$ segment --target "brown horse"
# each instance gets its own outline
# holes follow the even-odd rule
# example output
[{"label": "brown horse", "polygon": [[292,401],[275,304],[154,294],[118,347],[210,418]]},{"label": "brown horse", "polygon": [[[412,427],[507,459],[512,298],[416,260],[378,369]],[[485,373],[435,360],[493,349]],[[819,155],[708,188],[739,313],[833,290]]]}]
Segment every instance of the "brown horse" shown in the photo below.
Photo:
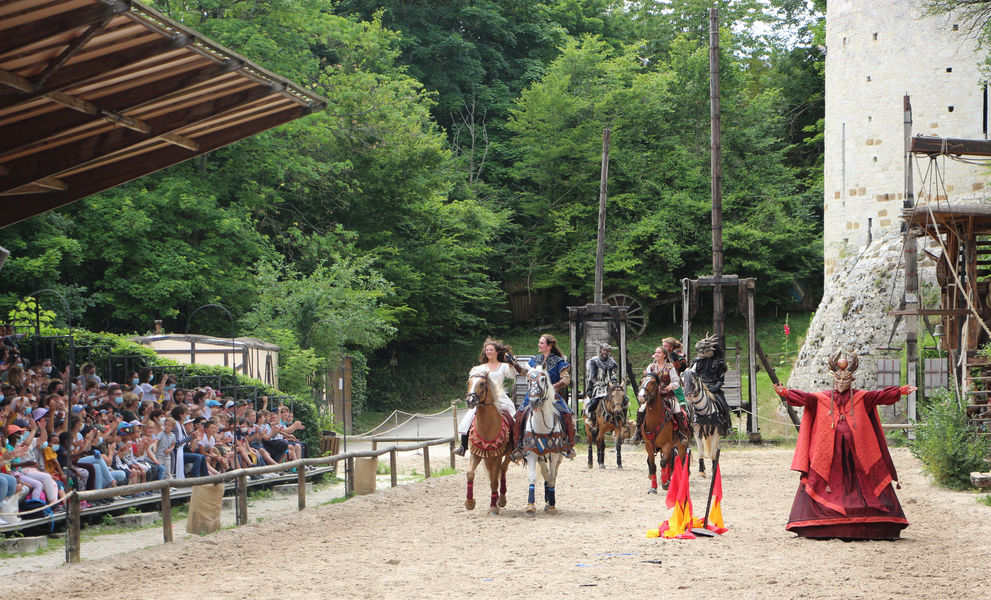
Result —
[{"label": "brown horse", "polygon": [[593,469],[593,444],[597,450],[597,460],[599,468],[604,469],[605,447],[605,436],[609,433],[614,433],[617,468],[622,468],[621,449],[627,422],[626,409],[623,402],[625,395],[625,384],[610,384],[606,394],[597,405],[596,412],[587,419],[585,425],[587,438],[589,443],[588,454],[588,468]]},{"label": "brown horse", "polygon": [[666,491],[670,482],[670,468],[673,464],[673,452],[676,448],[680,456],[685,456],[692,434],[685,419],[682,427],[675,429],[675,415],[660,391],[668,384],[667,378],[651,371],[644,375],[641,382],[638,398],[641,405],[646,404],[646,413],[640,430],[646,449],[651,486],[647,493],[657,494],[657,481],[655,457],[659,450],[662,473],[662,486]]},{"label": "brown horse", "polygon": [[467,478],[467,494],[465,506],[468,510],[474,510],[473,486],[477,467],[483,460],[490,480],[491,494],[489,514],[499,514],[499,507],[506,507],[506,474],[510,460],[512,425],[504,419],[495,402],[495,394],[486,374],[474,372],[469,376],[466,403],[468,407],[477,409],[474,421],[469,430],[469,450],[471,455]]}]

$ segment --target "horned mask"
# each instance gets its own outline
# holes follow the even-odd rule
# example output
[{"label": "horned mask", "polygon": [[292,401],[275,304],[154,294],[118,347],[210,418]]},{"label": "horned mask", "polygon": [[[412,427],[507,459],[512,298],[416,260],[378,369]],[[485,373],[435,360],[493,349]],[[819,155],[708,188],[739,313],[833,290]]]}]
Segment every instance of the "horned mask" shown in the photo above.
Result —
[{"label": "horned mask", "polygon": [[834,377],[834,390],[841,393],[848,391],[851,387],[854,379],[854,373],[857,369],[859,365],[859,359],[856,352],[850,353],[847,358],[842,356],[842,351],[838,350],[829,358],[828,365]]}]

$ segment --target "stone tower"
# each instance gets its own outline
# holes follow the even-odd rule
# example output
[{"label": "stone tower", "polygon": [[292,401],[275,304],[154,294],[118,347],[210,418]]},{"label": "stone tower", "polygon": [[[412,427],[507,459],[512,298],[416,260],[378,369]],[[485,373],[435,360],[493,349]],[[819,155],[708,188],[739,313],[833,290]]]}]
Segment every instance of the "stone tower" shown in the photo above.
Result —
[{"label": "stone tower", "polygon": [[[789,382],[794,387],[811,388],[829,384],[823,374],[826,355],[841,345],[869,355],[888,343],[894,318],[885,316],[901,298],[901,212],[905,192],[903,95],[910,95],[913,112],[913,133],[952,138],[987,139],[989,124],[987,87],[982,83],[980,66],[989,51],[977,49],[977,40],[965,23],[952,15],[925,15],[923,0],[830,0],[827,5],[826,38],[824,196],[824,243],[825,277],[824,294]],[[946,160],[944,169],[947,195],[952,204],[988,201],[988,169]],[[933,282],[932,263],[920,257],[920,283],[923,296],[928,282]],[[876,362],[869,358],[861,362],[861,381],[872,386]],[[926,203],[929,197],[917,170],[914,185],[917,203]],[[905,340],[902,326],[891,341],[896,346]]]}]

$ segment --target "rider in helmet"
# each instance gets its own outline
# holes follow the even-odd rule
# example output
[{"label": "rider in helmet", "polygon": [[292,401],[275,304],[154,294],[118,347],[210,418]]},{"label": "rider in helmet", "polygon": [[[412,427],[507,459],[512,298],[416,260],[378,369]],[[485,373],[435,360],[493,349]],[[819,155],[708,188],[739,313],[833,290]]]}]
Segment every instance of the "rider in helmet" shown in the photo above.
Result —
[{"label": "rider in helmet", "polygon": [[618,384],[618,378],[619,366],[611,356],[612,348],[609,343],[602,343],[599,347],[598,356],[589,359],[586,363],[585,376],[585,391],[586,397],[589,401],[585,411],[586,421],[595,425],[595,412],[601,399],[605,397],[611,384]]}]

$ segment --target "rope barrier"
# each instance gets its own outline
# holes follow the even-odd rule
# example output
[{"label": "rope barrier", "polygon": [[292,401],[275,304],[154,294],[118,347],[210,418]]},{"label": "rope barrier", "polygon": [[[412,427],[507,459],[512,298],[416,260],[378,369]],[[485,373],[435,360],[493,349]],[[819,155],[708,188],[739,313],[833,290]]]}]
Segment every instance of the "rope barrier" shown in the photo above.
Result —
[{"label": "rope barrier", "polygon": [[42,511],[66,501],[77,492],[71,491],[60,499],[58,499],[46,505],[26,511],[10,513],[0,513],[0,517],[9,516],[20,516],[32,514],[36,512]]}]

